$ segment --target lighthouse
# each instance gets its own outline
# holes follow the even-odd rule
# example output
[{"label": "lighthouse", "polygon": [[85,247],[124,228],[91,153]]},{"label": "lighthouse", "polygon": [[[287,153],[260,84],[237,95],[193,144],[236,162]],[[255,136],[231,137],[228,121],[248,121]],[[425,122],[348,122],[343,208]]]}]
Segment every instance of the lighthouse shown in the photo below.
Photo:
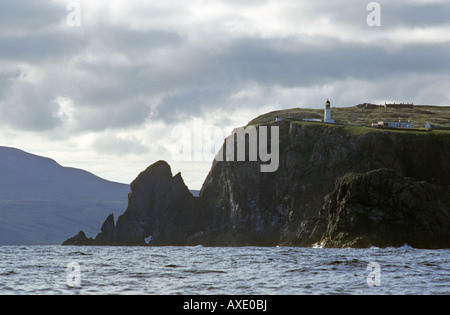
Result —
[{"label": "lighthouse", "polygon": [[329,100],[327,99],[324,112],[324,122],[327,123],[334,123],[334,119],[331,119],[331,105]]}]

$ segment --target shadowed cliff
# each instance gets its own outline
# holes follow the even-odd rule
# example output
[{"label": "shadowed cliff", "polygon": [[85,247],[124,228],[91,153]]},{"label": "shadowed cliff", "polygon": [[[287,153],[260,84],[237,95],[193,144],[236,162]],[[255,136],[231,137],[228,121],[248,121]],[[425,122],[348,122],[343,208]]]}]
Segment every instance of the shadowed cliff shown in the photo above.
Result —
[{"label": "shadowed cliff", "polygon": [[[179,174],[173,177],[166,162],[158,162],[139,175],[132,185],[128,208],[115,225],[112,217],[104,225],[101,232],[91,243],[99,245],[185,245],[238,246],[250,245],[267,246],[281,245],[310,246],[320,240],[325,240],[329,246],[371,246],[371,242],[336,242],[329,239],[340,233],[326,228],[331,223],[326,220],[341,217],[343,212],[328,202],[327,195],[343,190],[335,180],[350,173],[364,173],[379,169],[389,168],[392,172],[382,173],[388,182],[392,177],[398,183],[404,178],[427,183],[425,191],[440,199],[450,184],[450,136],[449,132],[383,131],[379,129],[314,123],[284,121],[275,124],[280,128],[280,155],[278,171],[271,173],[261,173],[260,162],[214,162],[200,192],[200,198],[192,197]],[[415,204],[402,204],[404,213],[421,213],[417,220],[435,222],[426,218],[442,211],[441,220],[448,220],[448,207],[443,206],[436,210],[436,202],[420,203],[420,197]],[[440,241],[448,234],[438,232],[433,238],[425,238],[420,247],[450,247],[449,241]],[[419,222],[409,230],[406,224],[404,236],[413,233],[419,237],[428,233],[428,225]],[[413,185],[398,185],[396,194],[411,194],[418,189]],[[80,244],[88,239],[82,237],[78,240],[68,240],[65,244]],[[387,230],[382,226],[374,225],[373,233]],[[392,242],[379,242],[377,246],[391,246]],[[396,236],[396,244],[402,242],[402,238]],[[325,216],[335,211],[341,215]],[[370,192],[360,199],[371,198]],[[360,185],[356,177],[354,185]],[[391,195],[379,197],[389,199]],[[344,229],[351,229],[347,223]],[[405,243],[411,238],[404,237]],[[385,194],[392,194],[388,189]]]},{"label": "shadowed cliff", "polygon": [[154,164],[141,173],[130,185],[131,189],[128,199],[128,208],[118,219],[116,225],[112,214],[108,217],[102,227],[100,232],[95,239],[87,239],[83,232],[63,244],[78,243],[85,243],[89,245],[143,245],[147,244],[158,245],[186,245],[187,237],[199,230],[199,208],[197,204],[197,198],[193,196],[184,183],[179,173],[173,177],[169,165],[162,160]]},{"label": "shadowed cliff", "polygon": [[385,247],[389,246],[398,247],[407,244],[416,248],[441,248],[450,247],[450,191],[449,187],[436,186],[423,181],[418,181],[400,176],[392,170],[386,169],[381,169],[370,172],[356,174],[349,173],[337,180],[336,188],[331,194],[326,196],[325,203],[319,214],[319,219],[311,238],[317,237],[318,243],[325,247],[368,247],[372,246]]}]

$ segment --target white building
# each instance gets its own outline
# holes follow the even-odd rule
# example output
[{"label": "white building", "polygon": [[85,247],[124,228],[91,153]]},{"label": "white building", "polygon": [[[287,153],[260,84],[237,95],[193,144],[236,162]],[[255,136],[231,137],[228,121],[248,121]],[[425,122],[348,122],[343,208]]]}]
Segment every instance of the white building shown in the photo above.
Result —
[{"label": "white building", "polygon": [[386,122],[380,121],[382,122],[378,122],[378,127],[398,128],[412,128],[412,123],[410,122],[400,122],[402,121],[396,122]]},{"label": "white building", "polygon": [[324,122],[327,123],[333,123],[335,122],[334,119],[331,119],[331,105],[329,100],[327,98],[327,100],[324,112]]}]

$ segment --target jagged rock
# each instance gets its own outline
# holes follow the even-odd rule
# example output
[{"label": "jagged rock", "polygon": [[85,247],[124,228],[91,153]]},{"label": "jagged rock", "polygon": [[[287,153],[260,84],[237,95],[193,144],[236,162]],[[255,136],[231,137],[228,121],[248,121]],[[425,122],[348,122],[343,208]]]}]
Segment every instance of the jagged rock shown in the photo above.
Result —
[{"label": "jagged rock", "polygon": [[[321,212],[326,196],[334,192],[336,179],[350,173],[363,173],[382,168],[391,168],[399,175],[397,182],[406,177],[430,183],[426,191],[437,197],[450,183],[450,169],[448,163],[450,152],[450,135],[442,133],[380,131],[374,129],[323,124],[291,123],[285,120],[280,128],[279,167],[276,172],[263,174],[260,170],[261,162],[214,162],[200,192],[200,197],[195,198],[188,190],[179,174],[173,176],[167,162],[159,161],[140,174],[131,185],[128,208],[114,226],[114,220],[110,218],[94,241],[94,244],[123,245],[145,245],[151,236],[150,245],[187,245],[238,246],[247,245],[270,246],[278,245],[307,246],[321,239],[326,229],[319,226],[326,216]],[[395,206],[413,200],[408,194],[413,194],[415,190],[404,189],[398,197]],[[422,206],[437,215],[436,204],[430,201]],[[421,202],[418,198],[415,204],[409,206],[414,209]],[[421,230],[420,222],[411,231]],[[447,225],[449,218],[439,216]],[[328,205],[329,212],[337,211]],[[432,237],[427,244],[432,245]],[[419,216],[417,220],[427,219]]]},{"label": "jagged rock", "polygon": [[208,216],[208,226],[212,234],[205,233],[205,240],[220,245],[293,245],[308,246],[312,243],[310,237],[326,195],[334,191],[336,179],[350,172],[365,172],[381,168],[392,168],[402,177],[408,177],[442,186],[450,185],[450,168],[448,164],[450,153],[450,136],[446,134],[436,134],[383,131],[366,128],[291,123],[287,131],[280,133],[280,166],[276,173],[260,173],[258,162],[214,162],[212,168],[203,185],[200,195]]},{"label": "jagged rock", "polygon": [[163,161],[159,161],[148,168],[138,176],[136,180],[131,184],[131,192],[129,196],[128,208],[123,215],[119,217],[116,227],[117,239],[117,244],[145,244],[145,239],[151,237],[151,243],[155,245],[161,244],[168,245],[185,245],[187,237],[197,231],[199,223],[198,216],[199,209],[196,205],[196,200],[185,185],[180,173],[173,176],[169,165]]},{"label": "jagged rock", "polygon": [[93,245],[94,243],[92,238],[87,238],[87,237],[83,231],[81,231],[73,237],[65,241],[62,245],[69,245],[82,246],[86,246]]},{"label": "jagged rock", "polygon": [[349,174],[337,179],[335,191],[326,197],[326,201],[320,213],[320,218],[315,230],[313,238],[319,236],[321,244],[326,247],[368,247],[372,246],[383,247],[409,245],[416,248],[441,248],[450,247],[450,190],[446,187],[441,187],[424,182],[402,177],[390,169],[381,169],[365,173]]},{"label": "jagged rock", "polygon": [[114,215],[109,215],[102,227],[100,232],[93,241],[93,245],[147,245],[146,239],[151,239],[150,245],[185,245],[188,237],[198,231],[201,223],[199,219],[199,208],[196,204],[196,198],[189,191],[179,173],[173,176],[169,165],[163,161],[158,161],[141,173],[131,184],[127,210],[120,216],[114,225]]},{"label": "jagged rock", "polygon": [[117,237],[115,229],[114,216],[113,214],[110,214],[107,218],[103,224],[101,228],[101,232],[96,236],[95,240],[95,244],[98,245],[108,245],[113,244],[116,240]]}]

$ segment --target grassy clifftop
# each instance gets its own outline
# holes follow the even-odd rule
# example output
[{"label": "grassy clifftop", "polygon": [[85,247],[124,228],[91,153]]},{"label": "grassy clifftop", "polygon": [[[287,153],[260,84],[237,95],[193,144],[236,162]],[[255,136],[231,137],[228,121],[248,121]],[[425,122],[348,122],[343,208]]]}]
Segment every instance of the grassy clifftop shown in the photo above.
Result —
[{"label": "grassy clifftop", "polygon": [[[381,112],[380,107],[370,111],[358,107],[354,108],[333,109],[338,124],[306,122],[301,119],[322,115],[320,110],[294,109],[269,113],[252,120],[251,125],[279,125],[279,166],[276,172],[261,172],[262,161],[214,161],[198,198],[194,198],[185,186],[180,174],[173,176],[168,163],[160,161],[154,164],[141,174],[131,185],[128,208],[115,225],[112,218],[106,220],[94,242],[81,233],[64,244],[84,245],[145,245],[150,235],[152,245],[259,246],[309,246],[322,240],[326,246],[389,246],[406,243],[426,248],[446,247],[448,243],[437,242],[436,238],[448,239],[449,213],[447,196],[450,179],[448,160],[450,153],[450,130],[421,131],[417,129],[390,130],[368,127],[367,113]],[[417,108],[413,112],[417,120],[420,115],[434,115]],[[373,223],[380,228],[373,232],[360,229]],[[335,195],[335,203],[326,204],[329,194]],[[275,122],[276,117],[290,118],[280,123]],[[350,123],[343,121],[343,117],[354,117]],[[367,242],[355,242],[365,235]],[[339,236],[341,232],[349,234],[345,239]],[[387,220],[378,220],[380,212]],[[364,120],[364,124],[356,124],[357,119]],[[355,210],[347,215],[346,208]],[[404,233],[415,238],[403,238]],[[335,229],[327,226],[341,224]],[[357,227],[358,234],[350,234]],[[423,195],[427,198],[422,208]],[[431,231],[427,226],[435,226]]]},{"label": "grassy clifftop", "polygon": [[[423,128],[426,122],[430,122],[433,127],[445,127],[450,128],[450,106],[431,106],[419,105],[411,109],[400,109],[386,108],[379,106],[368,108],[362,106],[344,107],[335,107],[331,109],[332,117],[337,124],[343,124],[351,126],[365,126],[369,127],[373,123],[380,121],[411,121],[414,128]],[[307,118],[323,119],[323,109],[292,108],[268,113],[260,116],[252,120],[248,125],[255,125],[273,122],[278,117],[292,120],[293,121],[302,121]]]}]

